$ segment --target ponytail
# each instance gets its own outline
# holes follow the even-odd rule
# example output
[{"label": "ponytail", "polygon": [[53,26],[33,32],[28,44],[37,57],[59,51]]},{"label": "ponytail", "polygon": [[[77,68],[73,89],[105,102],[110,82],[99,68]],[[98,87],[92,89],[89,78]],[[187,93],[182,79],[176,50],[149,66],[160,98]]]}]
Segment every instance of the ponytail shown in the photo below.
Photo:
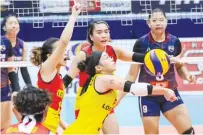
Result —
[{"label": "ponytail", "polygon": [[79,68],[81,72],[85,72],[86,71],[88,75],[88,79],[87,80],[82,88],[80,95],[80,96],[86,92],[90,82],[91,82],[92,77],[96,74],[96,71],[95,66],[97,66],[98,65],[103,52],[97,51],[95,53],[94,51],[90,57],[89,55],[85,61],[84,60],[78,63],[78,70]]},{"label": "ponytail", "polygon": [[40,47],[34,47],[31,51],[30,61],[36,66],[38,66],[42,64],[41,56],[41,52],[42,48]]}]

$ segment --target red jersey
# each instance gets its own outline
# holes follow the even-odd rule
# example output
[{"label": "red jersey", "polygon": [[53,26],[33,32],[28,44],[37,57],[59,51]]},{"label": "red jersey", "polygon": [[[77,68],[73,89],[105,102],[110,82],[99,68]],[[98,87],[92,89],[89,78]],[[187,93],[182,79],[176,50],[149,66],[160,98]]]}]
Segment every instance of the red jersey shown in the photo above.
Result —
[{"label": "red jersey", "polygon": [[[117,60],[117,57],[114,50],[112,46],[108,45],[107,44],[105,51],[109,56],[113,58],[114,62],[118,61]],[[83,86],[88,78],[88,76],[87,72],[80,72],[79,75],[79,83],[80,87],[84,87]],[[84,51],[85,52],[87,57],[89,56],[93,53],[91,45],[86,46],[88,45],[86,45],[83,49],[82,47],[82,51]]]},{"label": "red jersey", "polygon": [[52,100],[52,104],[49,106],[53,109],[59,112],[61,111],[62,99],[63,101],[65,91],[64,91],[65,89],[63,81],[60,75],[58,74],[56,74],[56,75],[52,81],[48,82],[48,83],[43,81],[40,74],[40,70],[38,73],[38,79],[37,84],[38,88],[42,89],[47,90],[51,93],[53,94]]},{"label": "red jersey", "polygon": [[[44,134],[48,135],[50,132],[50,130],[49,130],[45,127],[39,123],[37,123],[30,134]],[[18,126],[20,123],[16,124],[15,124],[5,129],[0,133],[3,134],[19,134],[17,135],[22,134],[28,134],[26,133],[20,132],[18,128]]]}]

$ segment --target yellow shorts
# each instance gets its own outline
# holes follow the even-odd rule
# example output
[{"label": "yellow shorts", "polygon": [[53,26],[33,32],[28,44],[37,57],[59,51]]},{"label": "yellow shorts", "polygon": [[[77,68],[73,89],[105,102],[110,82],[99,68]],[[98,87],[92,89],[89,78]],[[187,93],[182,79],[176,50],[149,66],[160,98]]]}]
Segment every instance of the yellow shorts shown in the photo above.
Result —
[{"label": "yellow shorts", "polygon": [[49,129],[51,131],[55,133],[57,132],[57,129],[60,121],[60,117],[59,112],[49,107],[47,111],[47,113],[45,119],[42,124],[43,125]]}]

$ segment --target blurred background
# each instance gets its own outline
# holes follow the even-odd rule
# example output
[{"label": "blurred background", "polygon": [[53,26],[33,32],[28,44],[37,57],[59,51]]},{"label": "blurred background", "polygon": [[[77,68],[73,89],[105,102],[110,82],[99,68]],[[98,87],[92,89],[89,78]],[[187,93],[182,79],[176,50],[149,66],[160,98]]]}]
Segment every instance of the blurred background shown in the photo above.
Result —
[{"label": "blurred background", "polygon": [[[86,42],[87,27],[90,22],[96,20],[101,20],[105,21],[109,24],[112,41],[111,44],[122,48],[131,51],[136,40],[150,31],[146,23],[149,13],[155,8],[162,8],[166,13],[168,20],[168,24],[167,31],[181,39],[181,43],[187,48],[184,53],[184,57],[196,57],[202,60],[203,56],[203,0],[77,0],[86,6],[77,20],[72,38],[68,48],[69,57],[76,54],[80,49],[79,47],[81,43]],[[27,44],[28,51],[35,46],[41,46],[44,40],[50,37],[59,37],[71,14],[71,8],[73,5],[73,0],[1,0],[1,20],[9,13],[13,13],[17,14],[20,24],[20,29],[19,38],[23,39]],[[193,124],[199,127],[203,128],[203,61],[197,62],[191,61],[187,61],[187,67],[191,74],[195,75],[197,79],[196,84],[190,84],[186,81],[184,81],[177,77],[181,96],[189,110]],[[142,127],[142,123],[140,118],[137,97],[129,95],[123,99],[123,100],[116,109],[116,113],[120,126],[137,127]],[[75,95],[78,85],[78,79],[76,78],[69,86],[66,90],[66,97],[63,104],[62,118],[68,123],[71,123],[74,119],[73,106],[74,108]],[[126,63],[118,63],[116,75],[123,77],[125,77],[129,70],[130,64]],[[31,66],[28,68],[33,84],[36,84],[38,68]],[[161,117],[160,123],[162,127],[170,125],[165,118]],[[21,88],[25,85],[20,74],[19,75]],[[66,71],[64,68],[61,73],[64,75]],[[13,123],[17,122],[14,118]],[[1,29],[1,35],[4,33]],[[203,133],[202,129],[200,133]]]}]

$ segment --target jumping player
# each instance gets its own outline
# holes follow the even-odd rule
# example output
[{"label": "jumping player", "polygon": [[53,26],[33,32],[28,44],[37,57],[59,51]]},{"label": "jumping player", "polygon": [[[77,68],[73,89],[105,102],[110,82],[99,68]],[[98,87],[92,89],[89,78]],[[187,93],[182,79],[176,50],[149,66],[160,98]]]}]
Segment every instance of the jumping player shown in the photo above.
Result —
[{"label": "jumping player", "polygon": [[[40,69],[38,73],[38,77],[37,86],[41,89],[46,89],[51,93],[53,94],[53,101],[49,108],[48,107],[47,115],[43,123],[43,125],[53,132],[56,133],[58,125],[60,124],[60,125],[64,130],[67,126],[61,121],[60,120],[60,115],[62,103],[62,101],[64,97],[64,84],[62,79],[59,73],[60,71],[60,67],[66,65],[66,59],[65,50],[71,38],[75,22],[78,15],[79,15],[82,8],[80,4],[77,4],[73,6],[72,10],[72,14],[70,17],[69,21],[63,31],[61,35],[60,39],[54,38],[50,38],[46,40],[42,47],[38,47],[33,49],[32,52],[31,60],[36,66],[40,66]],[[75,77],[68,76],[68,80],[71,81]]]}]

